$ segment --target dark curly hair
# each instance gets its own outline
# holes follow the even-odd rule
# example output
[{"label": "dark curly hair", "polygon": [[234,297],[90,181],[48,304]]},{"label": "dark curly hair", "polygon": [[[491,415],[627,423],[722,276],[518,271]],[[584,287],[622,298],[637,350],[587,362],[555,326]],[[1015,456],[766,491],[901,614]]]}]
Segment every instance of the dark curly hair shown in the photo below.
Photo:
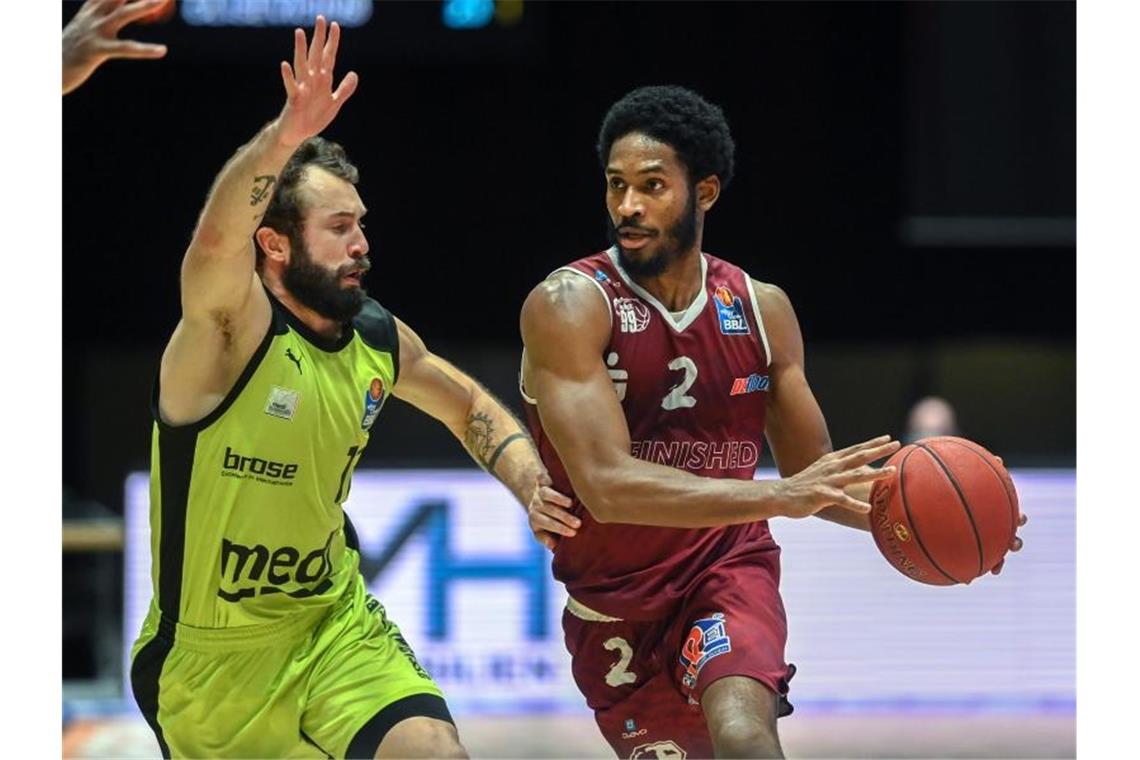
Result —
[{"label": "dark curly hair", "polygon": [[[287,236],[294,245],[299,241],[303,225],[304,205],[299,191],[305,168],[309,166],[316,166],[355,185],[359,180],[359,170],[350,162],[344,149],[340,144],[316,136],[307,139],[297,148],[283,168],[277,180],[273,195],[260,224]],[[264,253],[256,241],[258,264],[263,259]]]},{"label": "dark curly hair", "polygon": [[597,145],[598,157],[605,168],[613,142],[632,132],[641,132],[672,147],[687,170],[691,184],[714,174],[719,177],[722,187],[727,187],[734,173],[734,142],[722,110],[692,91],[678,86],[643,86],[630,92],[611,106],[602,123]]}]

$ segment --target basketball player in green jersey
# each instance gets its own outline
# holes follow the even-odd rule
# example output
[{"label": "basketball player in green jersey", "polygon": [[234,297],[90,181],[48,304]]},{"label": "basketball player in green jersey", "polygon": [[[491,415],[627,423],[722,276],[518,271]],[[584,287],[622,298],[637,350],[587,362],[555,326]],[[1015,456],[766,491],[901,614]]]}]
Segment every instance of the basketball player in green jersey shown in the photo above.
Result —
[{"label": "basketball player in green jersey", "polygon": [[444,699],[379,603],[365,592],[354,532],[341,507],[370,431],[386,399],[394,394],[445,423],[474,458],[526,504],[534,535],[548,543],[550,532],[573,535],[564,497],[554,491],[530,440],[513,416],[476,382],[428,350],[415,332],[364,293],[360,280],[370,266],[356,171],[340,147],[318,137],[357,88],[353,72],[332,88],[340,28],[318,16],[311,46],[298,28],[292,64],[280,63],[287,100],[281,112],[229,161],[216,179],[182,262],[182,316],[164,352],[155,396],[150,499],[153,600],[132,654],[131,680],[135,698],[167,757],[465,757]]}]

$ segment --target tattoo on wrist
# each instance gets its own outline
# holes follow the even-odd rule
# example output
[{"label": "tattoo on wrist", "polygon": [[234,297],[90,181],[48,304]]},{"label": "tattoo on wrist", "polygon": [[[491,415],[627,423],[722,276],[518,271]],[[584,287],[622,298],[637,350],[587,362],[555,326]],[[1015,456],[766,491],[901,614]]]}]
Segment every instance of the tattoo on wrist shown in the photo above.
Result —
[{"label": "tattoo on wrist", "polygon": [[526,439],[526,434],[519,432],[509,436],[502,441],[495,450],[490,459],[487,465],[487,470],[493,474],[494,465],[506,447],[512,442],[517,439]]},{"label": "tattoo on wrist", "polygon": [[488,458],[494,447],[493,437],[494,427],[492,420],[486,413],[478,412],[469,416],[465,440],[466,447],[478,461],[486,467]]},{"label": "tattoo on wrist", "polygon": [[250,203],[251,206],[256,206],[260,204],[269,197],[269,192],[276,181],[275,175],[261,175],[254,178],[254,185],[251,190]]}]

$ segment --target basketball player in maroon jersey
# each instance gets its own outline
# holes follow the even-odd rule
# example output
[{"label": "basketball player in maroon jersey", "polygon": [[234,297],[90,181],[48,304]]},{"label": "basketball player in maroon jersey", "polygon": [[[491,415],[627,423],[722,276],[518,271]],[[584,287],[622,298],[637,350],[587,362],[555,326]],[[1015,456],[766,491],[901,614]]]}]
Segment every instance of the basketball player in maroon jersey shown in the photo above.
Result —
[{"label": "basketball player in maroon jersey", "polygon": [[[620,757],[781,757],[775,718],[792,710],[785,696],[794,668],[784,660],[787,622],[779,593],[779,550],[766,525],[770,517],[821,517],[869,532],[869,495],[872,482],[892,476],[893,469],[870,466],[900,447],[886,435],[833,453],[824,417],[805,378],[803,341],[789,298],[780,288],[754,280],[738,267],[700,250],[704,219],[732,177],[734,144],[720,109],[681,87],[649,87],[635,90],[613,105],[603,122],[598,146],[615,246],[555,271],[529,294],[521,314],[524,353],[520,380],[532,432],[557,490],[574,496],[570,513],[531,513],[531,528],[554,552],[553,572],[570,594],[563,621],[574,677],[606,738]],[[767,438],[782,479],[754,481],[762,438]]]}]

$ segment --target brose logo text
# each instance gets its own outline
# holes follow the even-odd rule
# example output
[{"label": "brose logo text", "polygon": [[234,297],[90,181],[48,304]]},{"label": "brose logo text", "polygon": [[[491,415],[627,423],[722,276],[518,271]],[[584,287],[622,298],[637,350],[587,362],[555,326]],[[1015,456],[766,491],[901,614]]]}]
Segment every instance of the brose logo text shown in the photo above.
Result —
[{"label": "brose logo text", "polygon": [[233,451],[228,445],[224,453],[222,476],[227,477],[247,478],[251,477],[263,481],[290,481],[294,479],[299,468],[299,464],[282,462],[242,455]]}]

